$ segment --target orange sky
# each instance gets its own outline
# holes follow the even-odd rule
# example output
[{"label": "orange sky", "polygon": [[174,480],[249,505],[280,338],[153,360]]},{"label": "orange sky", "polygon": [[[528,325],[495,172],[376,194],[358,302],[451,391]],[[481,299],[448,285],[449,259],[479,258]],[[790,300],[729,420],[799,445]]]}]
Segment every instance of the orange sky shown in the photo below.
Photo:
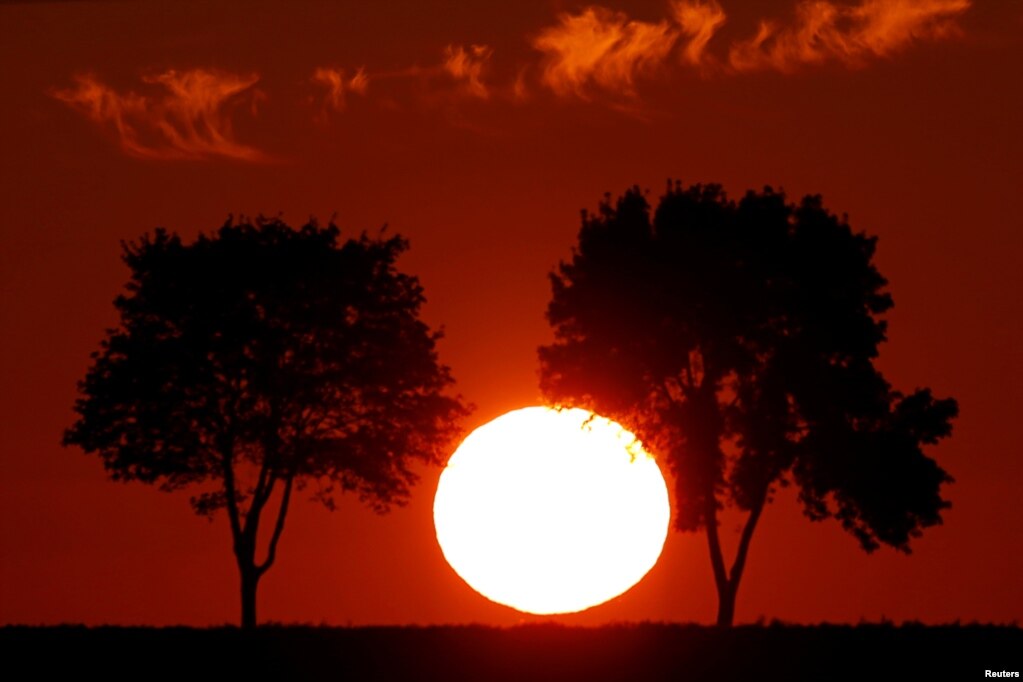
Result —
[{"label": "orange sky", "polygon": [[[807,5],[767,3],[635,1],[589,7],[555,0],[524,4],[399,1],[376,7],[356,2],[74,2],[0,5],[0,82],[5,91],[0,121],[0,623],[210,623],[237,620],[236,574],[225,519],[208,522],[191,514],[186,496],[107,482],[99,460],[58,446],[89,354],[115,319],[111,302],[126,279],[117,243],[160,225],[189,236],[219,226],[229,214],[278,214],[296,226],[312,214],[352,232],[387,224],[413,242],[402,267],[421,276],[428,298],[426,320],[447,330],[439,351],[476,410],[469,428],[538,399],[535,348],[551,338],[543,316],[549,293],[546,275],[574,244],[581,209],[637,183],[658,197],[667,178],[722,182],[734,195],[767,184],[824,196],[826,206],[879,238],[877,261],[897,300],[880,365],[898,389],[925,385],[961,401],[954,436],[933,453],[954,478],[945,526],[929,530],[909,557],[885,549],[869,557],[834,522],[805,522],[788,492],[763,514],[739,596],[737,620],[1007,620],[1023,618],[1023,518],[1017,502],[1023,475],[1015,426],[1021,373],[1023,114],[1023,10],[1015,3],[960,0],[838,0]],[[294,506],[276,564],[260,585],[260,618],[334,624],[477,622],[509,625],[530,618],[477,596],[445,564],[434,537],[430,512],[439,470],[429,470],[408,507],[381,518],[347,500],[335,514],[308,503]],[[712,621],[717,603],[703,536],[671,533],[659,564],[639,585],[618,600],[560,621],[591,624],[625,620]]]}]

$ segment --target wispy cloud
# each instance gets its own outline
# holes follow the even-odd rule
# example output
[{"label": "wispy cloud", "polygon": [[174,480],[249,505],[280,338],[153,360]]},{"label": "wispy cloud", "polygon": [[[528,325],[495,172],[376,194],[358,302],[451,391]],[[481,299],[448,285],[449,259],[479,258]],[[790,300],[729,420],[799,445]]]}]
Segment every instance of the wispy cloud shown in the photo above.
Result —
[{"label": "wispy cloud", "polygon": [[[753,36],[724,44],[719,32],[728,19],[721,0],[666,0],[665,13],[660,20],[637,20],[623,12],[593,5],[574,13],[562,13],[528,40],[536,52],[516,64],[494,64],[494,49],[487,44],[447,44],[440,60],[384,71],[350,70],[327,66],[315,68],[304,83],[319,88],[315,98],[309,98],[322,116],[346,110],[353,96],[367,96],[371,79],[378,106],[399,109],[407,99],[418,105],[452,111],[468,99],[523,103],[543,89],[557,96],[602,101],[607,105],[641,118],[649,112],[637,93],[640,82],[682,67],[721,77],[764,70],[791,72],[808,65],[832,62],[852,67],[894,54],[919,41],[943,39],[960,34],[959,20],[974,0],[797,0],[789,22],[764,19]],[[240,105],[248,103],[253,109],[262,95],[255,87],[260,77],[201,68],[168,71],[143,78],[140,91],[119,91],[92,75],[77,75],[72,86],[49,93],[115,133],[126,154],[146,159],[193,159],[226,158],[250,161],[268,160],[263,152],[234,138],[232,120]]]},{"label": "wispy cloud", "polygon": [[971,0],[861,0],[851,6],[825,0],[805,0],[797,6],[795,20],[789,26],[766,20],[761,22],[757,32],[752,38],[732,44],[729,54],[729,65],[737,71],[772,69],[784,72],[792,72],[802,65],[835,60],[851,66],[862,65],[868,58],[887,56],[918,40],[944,38],[959,31],[955,20],[971,6]]},{"label": "wispy cloud", "polygon": [[220,157],[249,161],[266,160],[266,155],[254,147],[240,143],[234,138],[231,114],[235,106],[247,100],[254,109],[257,94],[253,87],[259,78],[257,74],[241,75],[203,69],[193,69],[182,71],[169,70],[157,75],[144,77],[143,83],[156,86],[162,91],[156,95],[118,92],[91,75],[78,75],[73,87],[52,91],[53,96],[86,115],[91,121],[114,128],[123,151],[132,156],[149,159],[200,159]]},{"label": "wispy cloud", "polygon": [[463,90],[471,96],[483,99],[489,98],[490,92],[487,86],[483,81],[483,74],[494,51],[489,46],[473,44],[468,49],[460,45],[448,45],[444,51],[443,70],[449,75],[463,84]]},{"label": "wispy cloud", "polygon": [[835,0],[800,0],[790,24],[764,19],[753,37],[733,42],[724,56],[715,55],[708,45],[728,18],[719,0],[668,0],[669,18],[655,22],[635,20],[624,13],[593,5],[576,14],[560,13],[556,23],[541,30],[532,40],[532,46],[543,54],[541,61],[541,82],[558,95],[591,99],[597,90],[634,99],[638,78],[655,74],[675,51],[679,62],[693,67],[722,66],[714,71],[719,74],[771,69],[790,73],[800,66],[832,60],[855,67],[872,58],[889,56],[916,41],[941,39],[958,33],[958,17],[970,7],[973,0],[856,0],[848,3]]},{"label": "wispy cloud", "polygon": [[630,19],[626,14],[601,7],[589,7],[577,14],[560,14],[556,25],[543,29],[532,41],[533,46],[544,54],[541,77],[544,84],[559,95],[575,95],[587,99],[594,87],[615,94],[630,96],[635,93],[635,82],[638,77],[652,73],[663,63],[679,36],[679,30],[666,20],[654,23]]},{"label": "wispy cloud", "polygon": [[343,69],[328,67],[319,67],[314,70],[312,78],[313,82],[325,88],[325,94],[323,100],[324,108],[339,112],[344,111],[347,105],[348,94],[364,95],[368,89],[369,79],[364,69],[360,67],[349,77]]},{"label": "wispy cloud", "polygon": [[671,3],[672,14],[686,40],[680,56],[684,62],[697,66],[704,63],[706,46],[715,33],[726,22],[726,15],[720,4],[714,0],[676,0]]}]

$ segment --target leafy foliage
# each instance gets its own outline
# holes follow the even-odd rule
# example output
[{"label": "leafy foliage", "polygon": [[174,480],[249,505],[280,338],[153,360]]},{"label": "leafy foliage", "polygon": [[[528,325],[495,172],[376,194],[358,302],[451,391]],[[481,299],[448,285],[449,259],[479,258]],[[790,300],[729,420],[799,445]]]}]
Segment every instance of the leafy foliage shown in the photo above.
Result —
[{"label": "leafy foliage", "polygon": [[397,271],[396,259],[409,245],[399,236],[340,240],[337,227],[311,224],[295,231],[276,218],[226,224],[212,236],[200,235],[191,245],[162,229],[124,246],[124,260],[132,274],[125,293],[115,300],[121,326],[108,332],[80,388],[76,423],[66,432],[64,441],[100,455],[112,479],[158,484],[165,491],[201,484],[192,504],[197,512],[208,515],[226,507],[235,533],[235,551],[249,563],[255,550],[260,514],[276,488],[284,495],[267,559],[260,573],[272,562],[292,485],[314,484],[314,497],[331,506],[340,491],[352,491],[380,512],[405,501],[416,478],[413,462],[438,463],[458,431],[457,421],[467,412],[458,399],[444,393],[452,382],[448,369],[438,363],[434,346],[438,336],[418,318],[424,295],[417,278]]},{"label": "leafy foliage", "polygon": [[949,506],[939,489],[952,478],[922,449],[948,436],[958,407],[953,399],[937,399],[924,387],[906,395],[893,389],[873,364],[887,331],[882,315],[894,305],[887,284],[872,262],[877,238],[853,232],[847,223],[824,209],[820,196],[808,196],[796,205],[769,187],[732,202],[718,185],[670,185],[652,215],[645,197],[636,187],[613,203],[608,195],[596,215],[584,214],[576,252],[552,274],[553,295],[547,311],[556,342],[540,349],[542,389],[555,402],[587,407],[626,423],[668,463],[677,481],[675,526],[684,532],[705,528],[716,536],[716,512],[729,504],[757,515],[776,487],[794,481],[805,513],[812,519],[835,518],[869,551],[883,543],[908,552],[911,538],[941,521],[940,511]]}]

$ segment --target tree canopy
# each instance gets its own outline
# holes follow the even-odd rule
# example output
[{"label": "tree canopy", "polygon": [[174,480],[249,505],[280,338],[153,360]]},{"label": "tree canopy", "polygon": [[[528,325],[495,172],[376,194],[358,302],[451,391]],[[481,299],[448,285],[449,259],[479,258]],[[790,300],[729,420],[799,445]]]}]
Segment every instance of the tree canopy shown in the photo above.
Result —
[{"label": "tree canopy", "polygon": [[[467,411],[458,397],[447,394],[452,382],[448,368],[439,364],[434,344],[440,335],[418,318],[425,294],[416,277],[398,271],[395,261],[409,245],[400,236],[342,239],[336,226],[291,228],[278,219],[229,222],[211,235],[202,234],[190,244],[162,229],[123,246],[123,259],[131,272],[126,292],[115,299],[120,325],[108,331],[80,387],[76,422],[66,431],[64,442],[100,456],[112,479],[156,484],[163,490],[193,489],[192,505],[199,514],[227,510],[242,582],[243,624],[255,624],[255,584],[274,561],[293,489],[308,488],[311,496],[332,508],[339,493],[350,491],[379,512],[405,502],[416,479],[414,462],[439,463],[459,431],[457,422]],[[264,559],[256,560],[261,516],[273,497],[276,507]]]},{"label": "tree canopy", "polygon": [[[836,518],[868,552],[886,544],[908,553],[911,539],[942,520],[941,511],[949,506],[940,489],[952,479],[923,449],[949,435],[958,406],[952,398],[936,399],[926,387],[905,394],[894,389],[874,364],[887,331],[884,315],[894,304],[885,279],[872,263],[877,239],[852,230],[845,220],[825,210],[820,196],[807,196],[796,205],[769,187],[733,202],[718,185],[670,185],[653,213],[643,193],[635,187],[613,203],[608,195],[596,215],[584,212],[576,250],[551,276],[553,293],[547,313],[556,341],[540,349],[542,391],[552,402],[587,407],[626,425],[669,465],[676,481],[674,526],[680,531],[705,530],[719,597],[718,623],[729,625],[751,538],[762,511],[778,486],[795,483],[804,513],[813,520]],[[732,568],[726,568],[718,534],[718,512],[729,505],[748,513]]]}]

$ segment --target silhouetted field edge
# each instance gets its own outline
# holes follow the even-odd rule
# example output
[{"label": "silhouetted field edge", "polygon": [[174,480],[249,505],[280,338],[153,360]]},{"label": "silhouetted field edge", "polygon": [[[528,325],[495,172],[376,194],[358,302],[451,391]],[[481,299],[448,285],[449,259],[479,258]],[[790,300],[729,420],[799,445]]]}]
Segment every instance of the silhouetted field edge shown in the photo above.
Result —
[{"label": "silhouetted field edge", "polygon": [[26,663],[45,678],[47,673],[98,671],[110,677],[141,679],[180,677],[200,679],[256,673],[259,679],[320,679],[337,676],[346,680],[605,680],[896,679],[985,679],[985,671],[1020,671],[1023,660],[1023,632],[1018,625],[887,623],[796,625],[775,622],[765,625],[740,625],[728,630],[699,625],[643,622],[587,627],[540,623],[503,627],[473,625],[352,627],[270,624],[249,632],[230,626],[214,627],[0,626],[0,650],[8,664]]}]

